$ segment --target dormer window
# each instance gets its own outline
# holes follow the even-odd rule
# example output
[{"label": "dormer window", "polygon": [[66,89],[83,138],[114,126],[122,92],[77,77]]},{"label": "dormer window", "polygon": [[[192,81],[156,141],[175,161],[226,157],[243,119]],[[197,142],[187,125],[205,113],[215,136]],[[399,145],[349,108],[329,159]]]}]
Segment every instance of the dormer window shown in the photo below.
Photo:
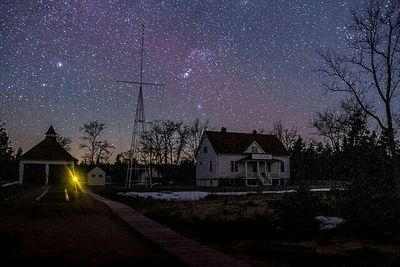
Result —
[{"label": "dormer window", "polygon": [[258,153],[258,148],[256,146],[252,146],[252,153]]},{"label": "dormer window", "polygon": [[208,147],[206,146],[203,147],[203,152],[206,153],[208,153]]}]

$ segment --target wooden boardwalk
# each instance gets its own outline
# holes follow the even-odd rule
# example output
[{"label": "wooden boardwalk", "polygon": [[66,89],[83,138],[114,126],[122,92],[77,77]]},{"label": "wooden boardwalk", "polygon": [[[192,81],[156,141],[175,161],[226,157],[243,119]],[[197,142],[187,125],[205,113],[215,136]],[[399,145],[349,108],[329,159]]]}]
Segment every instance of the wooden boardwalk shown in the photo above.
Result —
[{"label": "wooden boardwalk", "polygon": [[112,212],[118,215],[123,220],[133,227],[135,230],[170,254],[175,257],[188,266],[199,267],[211,266],[210,267],[218,266],[222,267],[249,266],[249,265],[229,256],[193,241],[174,231],[144,216],[130,207],[121,203],[110,200],[94,193],[89,190],[85,191],[93,198],[102,202],[110,208]]}]

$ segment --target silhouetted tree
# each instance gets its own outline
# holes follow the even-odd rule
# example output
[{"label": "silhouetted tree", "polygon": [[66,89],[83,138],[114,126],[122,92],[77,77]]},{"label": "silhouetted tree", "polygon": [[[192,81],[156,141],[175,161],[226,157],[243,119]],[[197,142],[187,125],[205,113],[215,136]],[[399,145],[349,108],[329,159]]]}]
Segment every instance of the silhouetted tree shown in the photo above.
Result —
[{"label": "silhouetted tree", "polygon": [[57,141],[65,150],[70,151],[71,148],[70,147],[71,142],[72,142],[71,138],[67,137],[65,137],[58,135],[57,137]]},{"label": "silhouetted tree", "polygon": [[281,121],[277,121],[273,123],[273,128],[271,132],[271,134],[276,135],[281,141],[286,148],[288,150],[292,150],[298,136],[298,130],[296,127],[286,128],[283,126]]},{"label": "silhouetted tree", "polygon": [[13,151],[11,147],[10,146],[10,142],[8,134],[5,128],[5,123],[0,121],[0,178],[6,179],[15,178],[9,176],[13,176]]},{"label": "silhouetted tree", "polygon": [[349,28],[352,38],[348,38],[349,48],[338,53],[329,52],[321,54],[324,64],[321,70],[325,75],[326,79],[325,87],[331,91],[348,93],[359,105],[365,113],[377,123],[386,139],[389,155],[389,162],[392,167],[395,192],[400,195],[400,167],[395,138],[396,131],[395,126],[395,113],[399,111],[400,105],[396,104],[395,100],[399,90],[400,82],[400,2],[396,0],[388,1],[372,0],[367,2],[363,8],[352,13],[353,21]]},{"label": "silhouetted tree", "polygon": [[195,119],[191,125],[189,127],[189,133],[187,141],[189,158],[193,161],[195,160],[196,155],[198,147],[204,132],[207,128],[209,123],[209,121],[207,120],[203,122],[199,119]]},{"label": "silhouetted tree", "polygon": [[102,163],[106,163],[111,155],[111,150],[115,148],[111,144],[104,140],[98,140],[101,136],[106,128],[105,123],[101,123],[97,121],[92,121],[84,124],[78,129],[85,135],[80,138],[84,142],[79,145],[80,149],[85,149],[85,153],[83,158],[89,161],[89,164]]}]

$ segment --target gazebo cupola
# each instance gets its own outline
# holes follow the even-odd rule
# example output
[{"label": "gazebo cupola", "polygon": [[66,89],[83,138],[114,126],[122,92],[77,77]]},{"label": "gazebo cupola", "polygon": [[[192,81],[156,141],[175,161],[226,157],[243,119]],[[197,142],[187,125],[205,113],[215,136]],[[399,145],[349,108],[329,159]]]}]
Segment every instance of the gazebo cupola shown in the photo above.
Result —
[{"label": "gazebo cupola", "polygon": [[54,129],[52,125],[50,125],[50,126],[46,133],[45,134],[46,138],[56,138],[57,136],[57,134]]}]

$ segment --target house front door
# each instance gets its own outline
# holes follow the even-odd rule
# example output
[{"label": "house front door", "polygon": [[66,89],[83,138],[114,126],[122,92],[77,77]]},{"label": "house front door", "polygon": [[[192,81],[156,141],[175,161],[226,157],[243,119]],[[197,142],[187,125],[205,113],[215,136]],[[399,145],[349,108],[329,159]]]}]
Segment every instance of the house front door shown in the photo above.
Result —
[{"label": "house front door", "polygon": [[252,171],[253,173],[257,173],[258,171],[258,166],[257,162],[253,162],[252,165]]}]

